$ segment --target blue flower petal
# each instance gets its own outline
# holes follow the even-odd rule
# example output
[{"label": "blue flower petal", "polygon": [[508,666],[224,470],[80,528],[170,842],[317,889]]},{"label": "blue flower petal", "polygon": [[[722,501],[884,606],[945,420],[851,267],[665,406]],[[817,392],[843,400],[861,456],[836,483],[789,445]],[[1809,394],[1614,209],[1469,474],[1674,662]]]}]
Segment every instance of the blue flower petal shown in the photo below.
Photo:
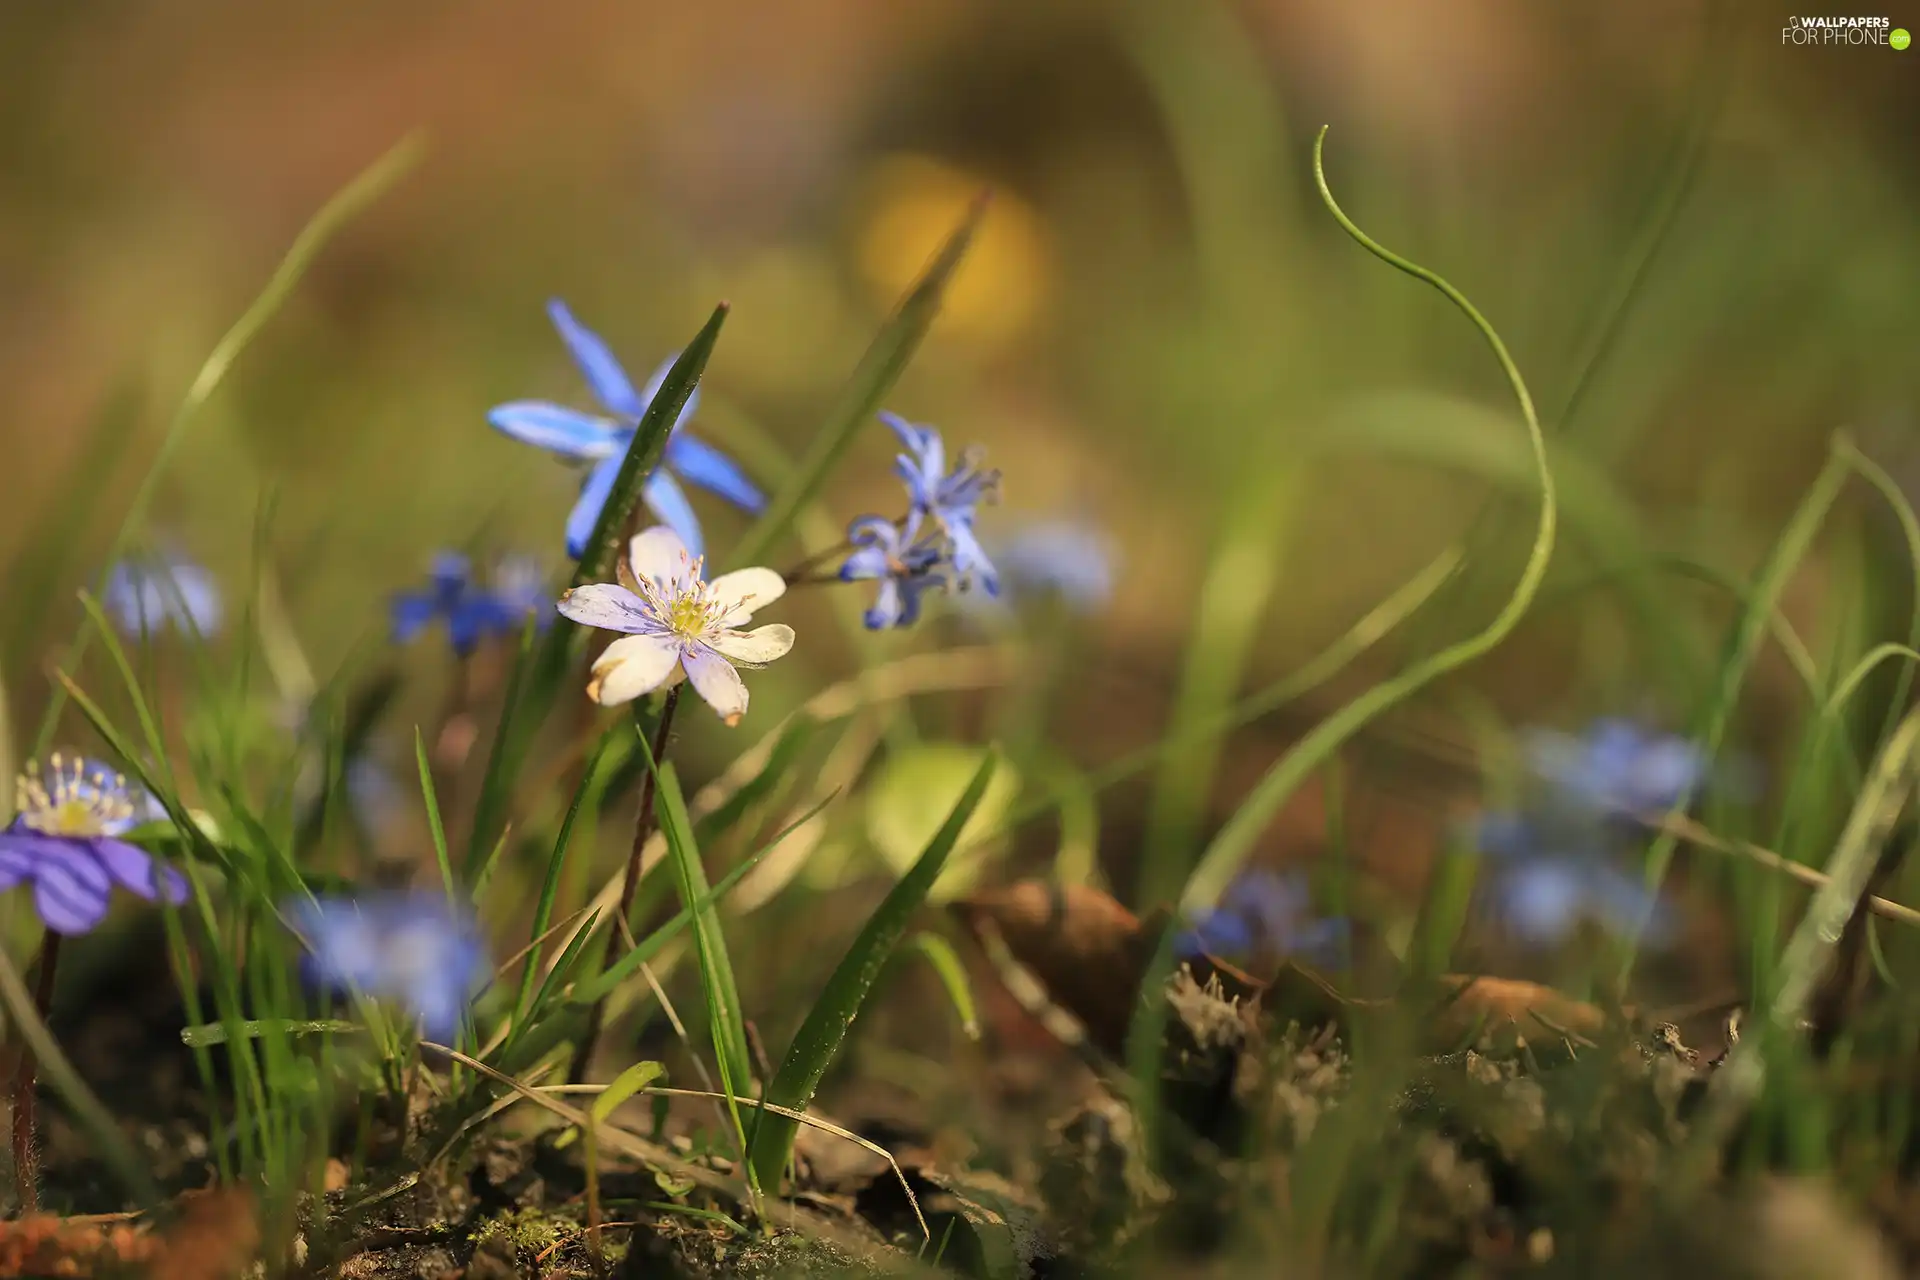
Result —
[{"label": "blue flower petal", "polygon": [[32,872],[35,908],[49,931],[70,936],[90,932],[104,919],[109,901],[111,882],[106,871],[82,843],[71,841],[49,841],[66,847],[65,856],[46,856],[39,858]]},{"label": "blue flower petal", "polygon": [[876,545],[858,548],[849,554],[840,571],[840,576],[843,581],[886,578],[890,576],[890,564],[887,549]]},{"label": "blue flower petal", "polygon": [[592,393],[608,410],[623,417],[637,418],[644,412],[645,402],[636,392],[622,365],[600,337],[579,323],[560,299],[549,301],[549,315],[582,372]]},{"label": "blue flower petal", "polygon": [[1510,927],[1525,940],[1538,944],[1556,942],[1567,937],[1587,907],[1592,882],[1582,865],[1566,859],[1537,859],[1514,866],[1495,883],[1501,910]]},{"label": "blue flower petal", "polygon": [[515,439],[569,459],[596,461],[624,452],[626,431],[614,422],[549,402],[528,400],[503,403],[488,412],[488,421],[497,430]]},{"label": "blue flower petal", "polygon": [[446,619],[449,642],[456,656],[467,656],[487,637],[504,629],[507,615],[497,600],[488,593],[475,591],[469,594],[449,611]]},{"label": "blue flower petal", "polygon": [[408,644],[426,629],[438,612],[438,603],[435,597],[422,592],[411,591],[395,594],[390,605],[393,643]]},{"label": "blue flower petal", "polygon": [[765,509],[765,496],[746,476],[736,463],[710,444],[684,432],[675,432],[666,445],[665,460],[683,479],[718,496],[752,514],[759,514]]},{"label": "blue flower petal", "polygon": [[577,561],[584,555],[602,510],[607,502],[624,460],[623,455],[609,458],[595,465],[584,483],[579,497],[569,515],[566,526],[566,547],[568,556]]},{"label": "blue flower petal", "polygon": [[96,838],[90,842],[91,852],[110,876],[128,890],[150,901],[157,901],[163,891],[173,905],[185,903],[190,885],[181,873],[162,864],[143,849],[120,840],[108,838]]},{"label": "blue flower petal", "polygon": [[642,501],[660,521],[674,531],[685,545],[690,556],[697,560],[703,556],[703,538],[698,519],[683,491],[664,468],[659,468],[649,477],[642,491]]}]

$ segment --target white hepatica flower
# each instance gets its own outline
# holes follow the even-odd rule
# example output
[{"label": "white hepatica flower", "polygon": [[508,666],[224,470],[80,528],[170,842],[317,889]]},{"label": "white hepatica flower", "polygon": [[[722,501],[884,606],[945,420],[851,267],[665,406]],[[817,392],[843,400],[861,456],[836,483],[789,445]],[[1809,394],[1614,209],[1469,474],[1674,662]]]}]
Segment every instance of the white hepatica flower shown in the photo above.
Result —
[{"label": "white hepatica flower", "polygon": [[702,562],[691,557],[681,537],[663,525],[636,534],[629,544],[630,585],[590,584],[566,592],[555,606],[562,615],[582,625],[626,633],[626,637],[611,643],[593,667],[587,695],[603,705],[618,705],[685,678],[730,726],[737,723],[748,707],[748,692],[735,666],[759,667],[789,652],[795,640],[793,629],[781,623],[740,631],[756,610],[778,599],[786,589],[784,578],[769,568],[748,568],[725,574],[709,583],[701,579]]}]

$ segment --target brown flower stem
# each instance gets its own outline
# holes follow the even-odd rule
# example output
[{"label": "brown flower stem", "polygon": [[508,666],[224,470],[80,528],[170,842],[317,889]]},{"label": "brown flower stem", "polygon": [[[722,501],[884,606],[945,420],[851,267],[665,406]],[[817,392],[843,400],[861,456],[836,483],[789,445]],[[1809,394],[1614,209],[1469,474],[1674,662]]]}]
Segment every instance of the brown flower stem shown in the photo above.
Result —
[{"label": "brown flower stem", "polygon": [[785,570],[781,571],[780,575],[790,586],[802,581],[812,580],[817,581],[825,579],[809,578],[811,572],[827,561],[842,553],[852,550],[853,546],[850,540],[844,539],[839,542],[802,560]]},{"label": "brown flower stem", "polygon": [[[19,1213],[29,1214],[37,1210],[37,1152],[35,1146],[35,1079],[37,1064],[31,1046],[23,1040],[18,1047],[19,1056],[12,1088],[12,1149]],[[35,992],[35,1009],[44,1023],[51,1006],[61,935],[50,931],[45,934],[40,954]]]},{"label": "brown flower stem", "polygon": [[[641,873],[644,849],[653,831],[656,786],[656,768],[663,761],[681,688],[677,685],[668,691],[657,721],[651,746],[654,768],[649,768],[641,779],[633,840],[616,912],[610,920],[607,944],[602,963],[603,972],[619,959],[623,942],[623,928],[635,897]],[[592,1008],[570,1068],[569,1084],[581,1084],[604,1025],[605,1005],[608,997],[603,996]]]}]

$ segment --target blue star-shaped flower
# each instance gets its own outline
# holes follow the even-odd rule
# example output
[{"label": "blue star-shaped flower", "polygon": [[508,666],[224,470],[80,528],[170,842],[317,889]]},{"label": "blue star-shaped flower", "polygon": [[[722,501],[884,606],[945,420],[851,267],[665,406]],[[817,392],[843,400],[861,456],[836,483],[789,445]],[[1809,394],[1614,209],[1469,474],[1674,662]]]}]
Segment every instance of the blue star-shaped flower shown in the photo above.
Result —
[{"label": "blue star-shaped flower", "polygon": [[[673,360],[664,362],[640,392],[605,342],[575,319],[562,301],[550,301],[549,314],[597,400],[612,417],[597,416],[545,401],[524,400],[501,404],[489,412],[489,422],[501,432],[570,460],[592,464],[566,526],[567,554],[577,560],[583,554],[642,418],[663,382]],[[641,498],[661,522],[674,529],[695,557],[704,554],[700,524],[675,475],[756,515],[765,508],[765,498],[734,462],[712,446],[680,429],[697,408],[698,387],[684,406],[665,447],[662,463],[647,479]]]},{"label": "blue star-shaped flower", "polygon": [[169,626],[185,634],[209,637],[219,632],[223,618],[221,594],[211,572],[178,554],[169,553],[150,557],[129,558],[114,565],[105,584],[102,603],[121,631],[131,637],[154,633]]},{"label": "blue star-shaped flower", "polygon": [[1076,610],[1092,610],[1107,603],[1115,586],[1112,543],[1096,528],[1076,520],[1051,520],[1028,525],[995,544],[994,560],[1018,596],[1054,593]]},{"label": "blue star-shaped flower", "polygon": [[1636,933],[1656,944],[1670,936],[1673,926],[1672,911],[1642,880],[1619,868],[1601,842],[1601,831],[1556,830],[1556,824],[1536,815],[1501,812],[1481,817],[1476,840],[1482,852],[1498,861],[1488,887],[1496,914],[1523,940],[1536,946],[1563,941],[1584,920],[1594,920],[1613,933]]},{"label": "blue star-shaped flower", "polygon": [[938,429],[909,422],[895,414],[882,412],[879,417],[901,440],[907,451],[897,456],[896,468],[908,491],[912,510],[933,522],[948,542],[945,557],[952,570],[954,587],[964,590],[976,581],[991,595],[998,591],[998,573],[973,530],[977,505],[997,497],[1000,472],[981,468],[977,449],[965,450],[951,471],[947,469],[944,443]]},{"label": "blue star-shaped flower", "polygon": [[1531,772],[1549,785],[1563,801],[1601,815],[1638,817],[1665,812],[1691,795],[1704,779],[1709,763],[1699,746],[1680,738],[1655,734],[1621,718],[1600,719],[1581,737],[1541,729],[1528,735],[1523,748]]},{"label": "blue star-shaped flower", "polygon": [[444,620],[450,644],[457,655],[465,657],[487,638],[517,634],[530,612],[542,629],[550,624],[554,597],[542,584],[540,571],[530,560],[509,557],[496,570],[494,588],[484,588],[474,580],[468,557],[445,551],[434,558],[426,589],[397,593],[391,601],[392,633],[395,643],[408,644],[438,618]]},{"label": "blue star-shaped flower", "polygon": [[877,516],[862,516],[849,525],[848,540],[855,548],[839,571],[842,581],[872,580],[877,583],[875,603],[864,614],[865,625],[872,630],[910,626],[919,618],[923,593],[944,587],[947,581],[940,571],[944,554],[937,537],[919,537],[920,517],[916,511],[909,515],[905,527]]},{"label": "blue star-shaped flower", "polygon": [[1312,918],[1309,888],[1300,877],[1258,867],[1241,875],[1228,886],[1217,906],[1195,918],[1188,929],[1175,938],[1176,954],[1186,958],[1205,953],[1224,959],[1241,959],[1258,954],[1301,955],[1323,964],[1336,964],[1349,927],[1345,920]]},{"label": "blue star-shaped flower", "polygon": [[418,1019],[427,1038],[443,1043],[450,1042],[470,1001],[487,976],[484,946],[474,922],[443,896],[421,892],[391,892],[355,898],[331,897],[300,901],[285,908],[289,919],[310,948],[302,966],[308,985],[330,993],[357,992],[365,996],[394,1001]]}]

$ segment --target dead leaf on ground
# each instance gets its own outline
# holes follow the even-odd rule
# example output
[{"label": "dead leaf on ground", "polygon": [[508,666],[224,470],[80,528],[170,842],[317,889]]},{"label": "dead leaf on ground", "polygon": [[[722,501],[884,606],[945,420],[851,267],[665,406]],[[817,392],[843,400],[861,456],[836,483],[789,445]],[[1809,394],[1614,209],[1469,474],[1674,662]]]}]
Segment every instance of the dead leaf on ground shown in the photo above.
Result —
[{"label": "dead leaf on ground", "polygon": [[[991,931],[1005,944],[1008,952],[1044,986],[1047,996],[1084,1026],[1089,1040],[1111,1058],[1121,1058],[1143,977],[1168,916],[1164,908],[1143,920],[1101,890],[1029,880],[975,894],[954,904],[953,910],[976,935]],[[1564,1034],[1594,1039],[1609,1022],[1602,1009],[1531,982],[1478,975],[1447,975],[1441,979],[1431,1034],[1436,1042],[1457,1042],[1481,1028],[1508,1026],[1535,1040]],[[1295,963],[1285,964],[1272,980],[1260,980],[1218,958],[1203,955],[1188,963],[1198,981],[1217,976],[1228,995],[1259,1003],[1275,1017],[1346,1029],[1354,1018],[1399,1007],[1394,999],[1362,999],[1344,995],[1319,973]]]}]

